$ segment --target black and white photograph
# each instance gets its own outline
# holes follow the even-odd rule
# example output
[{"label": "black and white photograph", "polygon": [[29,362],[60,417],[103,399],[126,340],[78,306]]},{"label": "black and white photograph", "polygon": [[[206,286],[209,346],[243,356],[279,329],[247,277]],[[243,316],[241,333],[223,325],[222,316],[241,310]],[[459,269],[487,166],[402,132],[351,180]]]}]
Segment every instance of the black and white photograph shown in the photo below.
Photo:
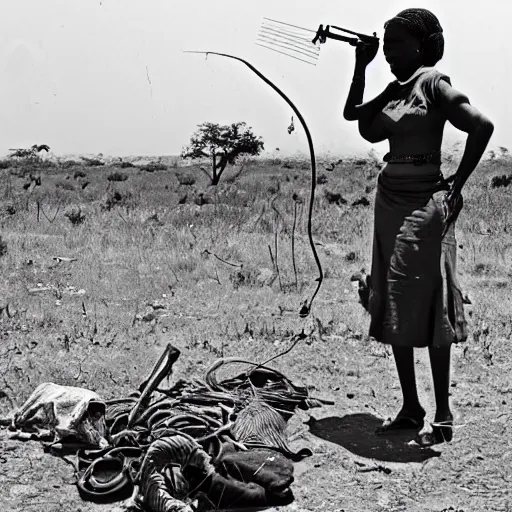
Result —
[{"label": "black and white photograph", "polygon": [[205,0],[1,0],[0,27],[0,512],[512,512],[512,190],[511,7],[506,1],[423,0],[419,5],[405,1]]}]

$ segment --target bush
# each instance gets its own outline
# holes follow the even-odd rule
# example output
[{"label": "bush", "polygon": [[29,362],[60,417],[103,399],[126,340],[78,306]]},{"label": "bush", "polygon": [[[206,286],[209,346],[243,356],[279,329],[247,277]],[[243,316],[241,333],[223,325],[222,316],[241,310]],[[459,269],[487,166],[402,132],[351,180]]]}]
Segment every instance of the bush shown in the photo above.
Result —
[{"label": "bush", "polygon": [[152,162],[145,165],[140,166],[140,169],[145,171],[148,172],[160,171],[167,170],[167,166],[165,164],[158,162]]},{"label": "bush", "polygon": [[96,158],[81,157],[84,162],[86,165],[91,167],[96,166],[104,166],[105,164],[104,162]]},{"label": "bush", "polygon": [[343,204],[346,204],[347,202],[342,196],[340,193],[333,192],[328,190],[325,190],[324,195],[325,199],[331,204],[336,204],[339,206]]},{"label": "bush", "polygon": [[122,194],[118,191],[112,191],[108,193],[108,194],[103,205],[101,207],[102,211],[103,210],[109,211],[118,206],[123,207],[128,207],[131,205],[132,197],[131,193]]},{"label": "bush", "polygon": [[491,181],[491,188],[506,187],[508,187],[512,182],[512,175],[503,175],[499,176],[494,176]]},{"label": "bush", "polygon": [[13,204],[11,203],[6,205],[4,210],[6,214],[10,215],[11,216],[16,214],[16,206]]},{"label": "bush", "polygon": [[81,166],[82,164],[79,162],[72,160],[67,160],[61,163],[61,167],[64,169],[67,169],[73,167]]},{"label": "bush", "polygon": [[7,253],[7,243],[3,240],[1,236],[0,237],[0,257],[2,257],[6,255]]},{"label": "bush", "polygon": [[82,212],[80,208],[75,209],[74,207],[71,211],[65,213],[65,217],[67,217],[71,223],[75,226],[82,224],[85,220],[85,216]]},{"label": "bush", "polygon": [[194,185],[196,181],[194,177],[188,174],[183,174],[177,173],[176,176],[180,184],[181,185],[190,186]]},{"label": "bush", "polygon": [[370,204],[369,200],[365,197],[364,196],[359,199],[353,202],[352,205],[353,206],[369,206]]},{"label": "bush", "polygon": [[59,181],[54,185],[58,188],[62,188],[60,189],[71,191],[75,190],[73,184],[66,181]]},{"label": "bush", "polygon": [[76,170],[74,174],[74,178],[75,180],[81,178],[85,178],[87,176],[85,172],[81,170]]},{"label": "bush", "polygon": [[250,287],[254,286],[257,282],[258,273],[256,269],[249,267],[242,267],[238,269],[230,274],[229,278],[234,288],[237,289],[242,286],[246,286]]},{"label": "bush", "polygon": [[125,181],[129,178],[128,177],[125,173],[118,172],[114,172],[107,176],[107,180],[111,182],[121,182]]}]

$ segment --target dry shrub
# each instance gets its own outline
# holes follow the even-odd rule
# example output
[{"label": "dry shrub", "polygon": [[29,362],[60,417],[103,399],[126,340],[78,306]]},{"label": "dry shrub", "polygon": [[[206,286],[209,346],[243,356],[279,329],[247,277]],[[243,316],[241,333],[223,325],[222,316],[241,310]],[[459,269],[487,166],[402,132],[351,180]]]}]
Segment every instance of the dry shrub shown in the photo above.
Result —
[{"label": "dry shrub", "polygon": [[258,271],[254,268],[249,266],[243,266],[231,273],[229,277],[230,281],[235,289],[237,289],[242,286],[254,286],[257,282],[258,275]]},{"label": "dry shrub", "polygon": [[133,195],[129,192],[123,194],[117,190],[113,190],[108,192],[104,202],[101,206],[102,210],[110,211],[115,207],[123,207],[128,208],[132,205]]},{"label": "dry shrub", "polygon": [[96,158],[82,157],[81,157],[86,166],[93,167],[104,166],[105,164],[104,162]]},{"label": "dry shrub", "polygon": [[339,206],[348,202],[342,197],[341,193],[335,192],[333,192],[329,190],[325,190],[324,192],[324,196],[328,203],[333,204],[335,204]]},{"label": "dry shrub", "polygon": [[499,176],[494,176],[491,181],[491,188],[506,187],[508,187],[512,182],[512,175],[503,175]]},{"label": "dry shrub", "polygon": [[73,184],[66,181],[59,181],[54,185],[58,188],[60,188],[64,190],[73,191],[75,190]]},{"label": "dry shrub", "polygon": [[7,243],[3,240],[1,236],[0,237],[0,257],[6,256],[8,248],[7,247]]},{"label": "dry shrub", "polygon": [[160,162],[150,162],[150,163],[140,166],[140,169],[145,171],[148,172],[162,171],[167,170],[167,166],[164,164]]},{"label": "dry shrub", "polygon": [[107,180],[111,182],[121,182],[125,181],[129,178],[128,177],[125,173],[117,172],[113,172],[107,176]]},{"label": "dry shrub", "polygon": [[317,177],[317,184],[320,185],[326,184],[328,181],[328,177],[324,174],[322,174]]},{"label": "dry shrub", "polygon": [[65,213],[65,217],[67,217],[73,226],[77,226],[81,224],[85,221],[86,217],[82,212],[80,208],[72,208],[71,210]]},{"label": "dry shrub", "polygon": [[177,173],[176,176],[180,184],[181,185],[190,186],[194,185],[196,181],[195,177],[189,174],[185,174]]},{"label": "dry shrub", "polygon": [[82,165],[82,164],[83,163],[72,160],[66,160],[60,164],[61,166],[61,168],[66,169],[73,167],[78,167]]}]

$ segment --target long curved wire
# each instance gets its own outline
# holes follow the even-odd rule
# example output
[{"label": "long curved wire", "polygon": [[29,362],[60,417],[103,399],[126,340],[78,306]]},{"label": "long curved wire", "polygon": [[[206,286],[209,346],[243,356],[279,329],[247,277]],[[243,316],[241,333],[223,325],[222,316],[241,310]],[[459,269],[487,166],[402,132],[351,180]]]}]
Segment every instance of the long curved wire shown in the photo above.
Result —
[{"label": "long curved wire", "polygon": [[305,301],[299,313],[300,317],[306,317],[310,313],[312,304],[320,288],[323,281],[323,270],[316,249],[312,234],[312,221],[313,207],[315,195],[316,183],[316,163],[312,137],[305,121],[298,109],[292,102],[279,88],[248,62],[241,58],[227,54],[207,51],[184,51],[184,53],[192,53],[223,56],[229,58],[242,62],[248,67],[266,83],[271,87],[285,100],[295,113],[305,131],[309,148],[311,164],[311,177],[312,177],[308,219],[308,236],[313,255],[318,268],[319,276],[317,279],[317,286],[309,302]]}]

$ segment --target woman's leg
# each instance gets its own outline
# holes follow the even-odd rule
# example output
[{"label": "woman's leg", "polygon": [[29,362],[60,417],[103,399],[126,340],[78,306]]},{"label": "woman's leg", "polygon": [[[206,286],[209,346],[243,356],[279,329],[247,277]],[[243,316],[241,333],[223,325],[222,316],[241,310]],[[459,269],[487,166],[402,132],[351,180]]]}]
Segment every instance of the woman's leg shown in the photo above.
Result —
[{"label": "woman's leg", "polygon": [[415,376],[414,357],[413,347],[401,347],[393,346],[393,352],[403,396],[403,406],[400,414],[403,414],[416,419],[423,419],[425,412],[420,404],[418,396]]},{"label": "woman's leg", "polygon": [[393,352],[403,397],[403,406],[394,420],[386,420],[378,432],[407,429],[417,429],[422,427],[425,412],[419,401],[415,377],[414,354],[412,347],[403,347],[393,346]]},{"label": "woman's leg", "polygon": [[428,427],[418,433],[418,442],[421,446],[426,447],[445,442],[451,441],[453,436],[453,416],[449,404],[450,359],[451,353],[451,346],[444,347],[430,347],[429,352],[433,379],[436,404],[436,412],[432,428]]},{"label": "woman's leg", "polygon": [[445,347],[429,347],[429,353],[433,379],[436,404],[436,413],[434,421],[444,421],[453,419],[449,404],[450,367],[451,350],[451,346]]},{"label": "woman's leg", "polygon": [[453,416],[449,404],[450,371],[451,345],[444,347],[430,347],[429,352],[433,379],[436,404],[436,411],[432,435],[424,441],[428,444],[430,443],[435,444],[447,441],[451,441],[453,436]]}]

